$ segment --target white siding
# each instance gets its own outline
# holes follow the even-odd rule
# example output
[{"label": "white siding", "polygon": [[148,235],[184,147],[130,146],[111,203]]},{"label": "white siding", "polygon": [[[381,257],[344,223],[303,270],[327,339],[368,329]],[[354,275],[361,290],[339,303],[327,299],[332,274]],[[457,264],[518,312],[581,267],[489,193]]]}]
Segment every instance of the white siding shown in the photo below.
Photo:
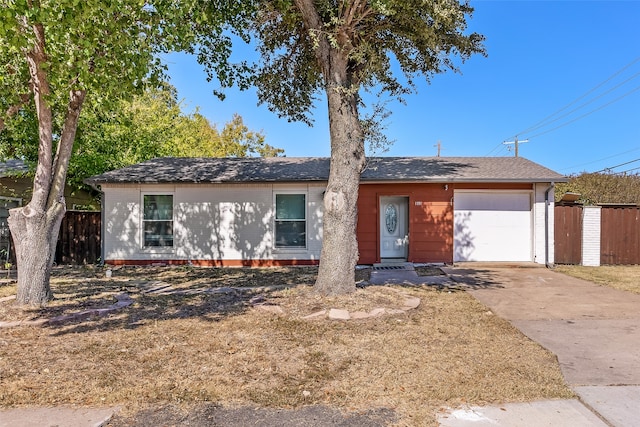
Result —
[{"label": "white siding", "polygon": [[107,260],[112,259],[127,259],[137,257],[141,243],[141,224],[140,191],[136,188],[119,187],[103,188],[104,196],[103,228],[104,232],[103,240],[104,250],[103,258]]},{"label": "white siding", "polygon": [[175,214],[175,247],[177,259],[199,260],[210,259],[222,260],[259,259],[270,259],[269,244],[271,240],[271,229],[270,220],[272,215],[271,200],[271,190],[269,186],[257,186],[237,188],[226,186],[208,186],[192,187],[180,187],[174,198]]},{"label": "white siding", "polygon": [[583,222],[582,245],[582,265],[587,266],[600,266],[601,224],[601,207],[597,206],[583,206]]},{"label": "white siding", "polygon": [[535,188],[534,215],[534,261],[539,264],[545,264],[545,239],[548,238],[548,262],[553,265],[554,259],[554,191],[552,188],[549,193],[548,218],[549,222],[548,229],[548,236],[545,236],[545,192],[550,187],[550,183],[536,183]]},{"label": "white siding", "polygon": [[[172,186],[146,185],[103,185],[105,205],[105,234],[104,238],[105,260],[220,260],[318,260],[320,255],[322,232],[322,195],[325,185],[289,184],[192,184]],[[307,248],[279,249],[273,247],[274,211],[274,194],[279,191],[299,192],[307,195]],[[170,248],[143,248],[141,244],[141,209],[142,195],[149,192],[172,194],[174,198],[174,246]]]}]

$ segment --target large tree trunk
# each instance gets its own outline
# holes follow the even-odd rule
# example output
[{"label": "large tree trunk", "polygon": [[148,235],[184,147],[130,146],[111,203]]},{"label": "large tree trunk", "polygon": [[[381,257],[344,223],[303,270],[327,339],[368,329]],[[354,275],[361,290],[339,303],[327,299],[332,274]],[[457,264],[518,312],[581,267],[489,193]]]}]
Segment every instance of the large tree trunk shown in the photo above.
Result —
[{"label": "large tree trunk", "polygon": [[32,305],[41,306],[53,298],[49,283],[51,269],[54,261],[56,246],[61,223],[66,211],[64,192],[67,172],[76,132],[80,112],[86,95],[85,91],[73,90],[70,94],[69,102],[55,156],[51,161],[52,129],[50,108],[44,103],[37,105],[40,133],[39,159],[33,186],[33,194],[31,202],[24,207],[11,210],[8,222],[16,252],[18,280],[16,303],[20,305]]},{"label": "large tree trunk", "polygon": [[[50,100],[51,92],[46,67],[47,59],[43,24],[36,24],[29,28],[25,22],[24,31],[33,31],[34,41],[32,48],[27,54],[34,103],[38,119],[39,147],[31,201],[24,207],[11,210],[8,222],[16,252],[18,278],[16,304],[41,306],[53,298],[49,283],[60,226],[66,210],[64,191],[69,163],[76,134],[79,116],[87,93],[83,90],[70,89],[67,108],[54,157],[53,148],[53,114]],[[70,82],[72,86],[77,82]]]},{"label": "large tree trunk", "polygon": [[18,278],[16,304],[41,306],[53,298],[49,283],[51,269],[54,261],[57,240],[61,222],[65,213],[65,203],[57,203],[46,212],[34,209],[30,204],[23,207],[10,210],[10,215],[8,219],[14,244],[16,257]]},{"label": "large tree trunk", "polygon": [[360,176],[365,163],[364,138],[358,114],[358,96],[349,83],[347,76],[346,60],[334,51],[331,62],[335,71],[331,76],[337,80],[328,84],[327,91],[331,145],[331,162],[329,179],[324,198],[323,233],[323,241],[318,276],[314,287],[317,292],[327,295],[343,294],[355,291],[355,268],[359,255],[356,235],[357,217],[357,205]]},{"label": "large tree trunk", "polygon": [[327,97],[331,145],[331,162],[329,179],[324,198],[323,231],[323,241],[318,275],[314,288],[317,292],[327,295],[343,294],[355,291],[355,268],[359,255],[356,235],[357,215],[357,204],[360,176],[365,164],[364,137],[358,113],[358,82],[348,56],[350,42],[344,33],[335,40],[329,39],[314,0],[294,0],[296,5],[308,30],[319,36],[316,41],[315,55],[323,75]]}]

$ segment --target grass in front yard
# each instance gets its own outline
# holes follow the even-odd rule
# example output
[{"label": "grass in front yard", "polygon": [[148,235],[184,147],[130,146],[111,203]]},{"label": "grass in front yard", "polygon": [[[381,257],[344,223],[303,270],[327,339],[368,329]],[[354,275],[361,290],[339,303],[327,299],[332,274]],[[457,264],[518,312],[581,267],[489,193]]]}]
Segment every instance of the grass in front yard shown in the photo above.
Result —
[{"label": "grass in front yard", "polygon": [[302,320],[301,315],[321,308],[368,307],[394,303],[381,287],[369,286],[349,296],[324,299],[311,294],[308,286],[260,291],[266,302],[284,307],[284,315],[274,314],[252,307],[248,300],[256,294],[240,292],[219,294],[157,295],[141,293],[146,281],[161,280],[183,290],[212,286],[241,286],[246,283],[267,284],[312,284],[317,268],[297,268],[285,269],[221,269],[155,268],[117,270],[109,281],[101,270],[57,270],[51,287],[60,298],[47,308],[19,314],[7,308],[10,302],[0,303],[0,322],[8,315],[32,318],[83,310],[85,306],[112,304],[114,295],[126,290],[136,303],[110,316],[53,327],[19,327],[0,330],[0,406],[45,405],[124,405],[125,414],[145,407],[168,404],[186,407],[203,402],[273,408],[298,408],[305,405],[322,404],[346,410],[386,407],[398,412],[400,425],[436,426],[435,415],[440,407],[572,397],[571,391],[565,386],[555,357],[496,316],[465,292],[440,291],[429,288],[393,288],[422,299],[419,308],[401,314],[354,321]]},{"label": "grass in front yard", "polygon": [[640,294],[640,266],[636,265],[624,266],[604,266],[592,267],[568,265],[557,265],[555,271],[599,284],[622,290]]},{"label": "grass in front yard", "polygon": [[0,282],[0,298],[7,297],[13,295],[15,295],[16,291],[16,287],[14,282]]}]

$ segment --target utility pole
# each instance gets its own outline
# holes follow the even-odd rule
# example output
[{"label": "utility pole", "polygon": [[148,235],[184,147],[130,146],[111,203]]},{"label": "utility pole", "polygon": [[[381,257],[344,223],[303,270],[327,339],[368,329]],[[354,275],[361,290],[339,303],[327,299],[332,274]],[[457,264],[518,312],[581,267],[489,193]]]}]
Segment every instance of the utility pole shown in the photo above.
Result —
[{"label": "utility pole", "polygon": [[529,142],[529,140],[523,140],[519,141],[517,137],[518,136],[516,136],[514,141],[506,141],[502,143],[505,145],[509,145],[514,144],[515,148],[515,157],[519,157],[519,144]]},{"label": "utility pole", "polygon": [[436,145],[433,146],[436,147],[437,147],[437,157],[440,157],[441,151],[441,142],[442,141],[438,140]]}]

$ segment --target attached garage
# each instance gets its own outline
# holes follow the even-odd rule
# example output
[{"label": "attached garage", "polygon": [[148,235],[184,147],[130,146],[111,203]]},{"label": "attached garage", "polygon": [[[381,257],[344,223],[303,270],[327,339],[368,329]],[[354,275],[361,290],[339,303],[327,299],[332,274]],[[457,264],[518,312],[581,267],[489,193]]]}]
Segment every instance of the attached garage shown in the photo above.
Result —
[{"label": "attached garage", "polygon": [[455,190],[454,195],[454,261],[533,261],[533,207],[532,199],[533,195],[531,191],[497,191]]}]

